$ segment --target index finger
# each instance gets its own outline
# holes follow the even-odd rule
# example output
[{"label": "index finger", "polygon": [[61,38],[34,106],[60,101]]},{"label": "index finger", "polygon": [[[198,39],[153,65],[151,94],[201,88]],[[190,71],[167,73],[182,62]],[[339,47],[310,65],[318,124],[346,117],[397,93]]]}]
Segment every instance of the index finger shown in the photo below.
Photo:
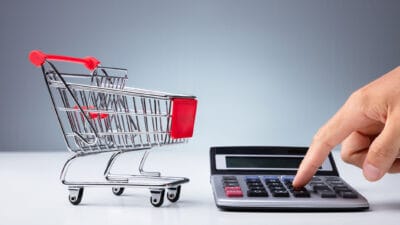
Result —
[{"label": "index finger", "polygon": [[361,115],[358,115],[358,113],[348,109],[345,104],[323,127],[322,126],[314,137],[312,143],[309,148],[298,170],[293,182],[293,186],[297,187],[301,187],[308,183],[327,157],[332,149],[337,145],[343,141],[351,132],[357,129],[357,124],[360,124],[360,119],[363,119]]}]

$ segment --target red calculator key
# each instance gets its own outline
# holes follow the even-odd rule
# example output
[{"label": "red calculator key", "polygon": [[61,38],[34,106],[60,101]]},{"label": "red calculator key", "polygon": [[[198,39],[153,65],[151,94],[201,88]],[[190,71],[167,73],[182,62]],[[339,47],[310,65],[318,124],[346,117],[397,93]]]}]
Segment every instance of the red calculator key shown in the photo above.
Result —
[{"label": "red calculator key", "polygon": [[238,191],[242,191],[241,190],[240,186],[237,186],[231,187],[228,186],[223,189],[226,191],[236,191],[234,190]]},{"label": "red calculator key", "polygon": [[226,190],[225,193],[227,197],[243,197],[243,192],[240,190]]}]

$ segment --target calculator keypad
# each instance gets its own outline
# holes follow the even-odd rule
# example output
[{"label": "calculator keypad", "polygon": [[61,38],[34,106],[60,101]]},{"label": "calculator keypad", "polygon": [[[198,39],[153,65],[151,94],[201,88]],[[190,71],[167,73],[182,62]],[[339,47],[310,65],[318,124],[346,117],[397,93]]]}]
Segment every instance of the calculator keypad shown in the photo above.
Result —
[{"label": "calculator keypad", "polygon": [[238,180],[236,176],[225,176],[222,178],[223,188],[224,186],[225,195],[228,197],[243,197],[243,193],[239,184]]},{"label": "calculator keypad", "polygon": [[268,197],[268,194],[264,186],[261,181],[258,177],[247,177],[246,180],[246,184],[248,189],[247,194],[248,197]]},{"label": "calculator keypad", "polygon": [[265,180],[265,182],[269,190],[274,197],[288,197],[290,196],[288,191],[278,177],[266,177]]},{"label": "calculator keypad", "polygon": [[[224,189],[225,195],[230,198],[253,197],[261,197],[265,198],[269,197],[282,198],[288,198],[292,197],[297,198],[311,198],[311,192],[322,198],[358,198],[358,195],[338,177],[313,177],[309,184],[305,187],[299,188],[294,188],[292,184],[293,176],[245,176],[241,177],[231,176],[223,176],[222,181]],[[239,179],[243,179],[242,186],[240,184]],[[243,195],[245,191],[246,196]]]}]

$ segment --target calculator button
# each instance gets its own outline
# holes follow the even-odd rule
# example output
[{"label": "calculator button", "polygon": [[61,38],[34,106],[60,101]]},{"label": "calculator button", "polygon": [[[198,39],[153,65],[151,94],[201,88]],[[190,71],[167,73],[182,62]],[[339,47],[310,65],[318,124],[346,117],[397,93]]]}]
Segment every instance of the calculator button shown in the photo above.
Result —
[{"label": "calculator button", "polygon": [[265,180],[266,184],[273,183],[280,183],[280,180],[278,179],[267,179]]},{"label": "calculator button", "polygon": [[287,191],[286,188],[285,188],[282,186],[277,186],[275,187],[269,187],[269,189],[271,192],[276,191]]},{"label": "calculator button", "polygon": [[249,189],[254,188],[255,188],[259,187],[264,188],[263,184],[261,183],[249,183],[251,184],[247,184],[247,185]]},{"label": "calculator button", "polygon": [[318,192],[321,196],[321,198],[336,198],[336,193],[332,191],[328,190],[322,190]]},{"label": "calculator button", "polygon": [[297,197],[301,197],[306,198],[310,197],[310,193],[306,190],[294,190],[293,193],[294,196]]},{"label": "calculator button", "polygon": [[328,181],[326,182],[332,186],[343,185],[345,184],[341,181]]},{"label": "calculator button", "polygon": [[294,188],[292,187],[294,191],[309,191],[304,187]]},{"label": "calculator button", "polygon": [[351,191],[344,191],[346,192],[341,192],[340,195],[344,198],[358,198],[357,194]]},{"label": "calculator button", "polygon": [[237,183],[240,181],[236,180],[224,180],[221,182],[225,184],[228,183]]},{"label": "calculator button", "polygon": [[310,180],[313,181],[321,181],[321,178],[317,177],[314,177]]},{"label": "calculator button", "polygon": [[261,180],[248,180],[245,182],[249,184],[250,183],[260,183],[261,184],[262,183]]},{"label": "calculator button", "polygon": [[225,193],[227,197],[243,197],[243,192],[240,190],[226,190]]},{"label": "calculator button", "polygon": [[233,190],[231,191],[236,190],[241,190],[240,186],[236,186],[232,187],[225,187],[224,190],[226,191],[228,191]]},{"label": "calculator button", "polygon": [[284,184],[286,184],[288,186],[292,186],[292,181],[285,181]]},{"label": "calculator button", "polygon": [[223,180],[237,180],[236,176],[223,176]]},{"label": "calculator button", "polygon": [[286,185],[288,190],[291,192],[295,191],[294,190],[294,189],[293,185],[289,184]]},{"label": "calculator button", "polygon": [[226,182],[238,182],[238,180],[236,179],[224,179],[221,181]]},{"label": "calculator button", "polygon": [[239,186],[239,183],[237,182],[234,183],[230,182],[226,182],[228,183],[223,183],[223,186],[226,187],[232,187]]},{"label": "calculator button", "polygon": [[238,186],[239,184],[239,182],[237,181],[225,181],[223,182],[222,183],[222,184],[224,187],[229,186]]},{"label": "calculator button", "polygon": [[263,179],[267,180],[268,179],[279,179],[278,176],[264,176]]},{"label": "calculator button", "polygon": [[324,180],[329,181],[340,181],[342,180],[338,177],[328,177]]},{"label": "calculator button", "polygon": [[294,178],[293,176],[284,176],[283,178],[282,176],[282,181],[285,183],[292,183]]},{"label": "calculator button", "polygon": [[247,189],[252,190],[267,190],[263,187],[250,187]]},{"label": "calculator button", "polygon": [[279,182],[270,182],[272,183],[267,183],[268,188],[269,187],[282,186],[283,186],[283,184]]},{"label": "calculator button", "polygon": [[342,185],[340,186],[334,186],[333,189],[337,192],[341,192],[352,191],[346,186]]},{"label": "calculator button", "polygon": [[264,180],[266,183],[275,182],[280,182],[279,178],[276,176],[266,176],[265,175]]},{"label": "calculator button", "polygon": [[275,197],[289,197],[289,192],[288,192],[285,190],[273,190],[273,191],[271,190],[272,195]]},{"label": "calculator button", "polygon": [[248,190],[247,195],[249,197],[268,197],[268,194],[265,189],[263,190]]},{"label": "calculator button", "polygon": [[260,182],[260,178],[257,176],[246,176],[246,182]]},{"label": "calculator button", "polygon": [[322,191],[323,190],[327,190],[331,191],[331,190],[327,185],[323,184],[321,185],[313,185],[312,187],[314,192]]},{"label": "calculator button", "polygon": [[255,183],[260,183],[261,184],[262,183],[261,180],[246,180],[247,185],[248,184]]}]

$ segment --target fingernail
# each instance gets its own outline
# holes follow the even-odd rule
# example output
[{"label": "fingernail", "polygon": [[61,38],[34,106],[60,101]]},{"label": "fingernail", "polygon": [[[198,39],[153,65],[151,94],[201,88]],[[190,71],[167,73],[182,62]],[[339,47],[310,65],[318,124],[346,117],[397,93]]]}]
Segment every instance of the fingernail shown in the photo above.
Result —
[{"label": "fingernail", "polygon": [[363,167],[363,173],[367,180],[371,181],[375,181],[379,179],[382,175],[380,170],[374,166],[368,163]]}]

